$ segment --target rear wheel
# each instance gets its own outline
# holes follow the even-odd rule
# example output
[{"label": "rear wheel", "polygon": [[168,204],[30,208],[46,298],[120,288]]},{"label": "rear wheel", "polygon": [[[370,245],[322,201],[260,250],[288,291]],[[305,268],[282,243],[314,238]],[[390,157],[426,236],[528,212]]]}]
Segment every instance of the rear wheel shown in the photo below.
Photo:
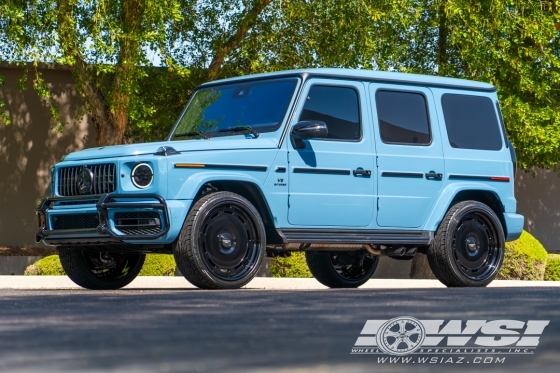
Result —
[{"label": "rear wheel", "polygon": [[368,281],[374,273],[378,264],[379,258],[364,251],[336,252],[324,252],[306,251],[306,260],[309,268],[314,277],[322,284],[331,288],[356,288],[362,285]]},{"label": "rear wheel", "polygon": [[145,258],[145,254],[138,253],[124,254],[120,253],[87,251],[68,247],[58,247],[59,256],[63,269],[71,280],[78,285],[85,288],[95,290],[109,290],[121,288],[127,285],[135,279],[142,268]]},{"label": "rear wheel", "polygon": [[227,289],[238,288],[250,282],[258,271],[263,259],[266,245],[266,239],[264,225],[258,212],[252,204],[242,196],[229,192],[216,192],[202,197],[193,207],[188,215],[174,249],[174,254],[177,265],[184,277],[195,286],[205,289]]},{"label": "rear wheel", "polygon": [[488,285],[497,275],[503,262],[505,241],[503,229],[498,217],[490,207],[477,201],[464,201],[455,205],[448,211],[436,233],[435,239],[428,251],[428,261],[435,276],[445,285],[451,287],[479,287]]}]

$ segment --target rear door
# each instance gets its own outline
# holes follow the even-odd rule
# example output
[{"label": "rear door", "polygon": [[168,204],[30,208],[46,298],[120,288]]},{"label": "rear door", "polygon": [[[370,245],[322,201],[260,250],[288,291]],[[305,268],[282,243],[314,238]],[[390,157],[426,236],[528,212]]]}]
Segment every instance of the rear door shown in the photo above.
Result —
[{"label": "rear door", "polygon": [[423,225],[441,189],[444,172],[444,163],[440,132],[432,93],[429,88],[371,83],[369,87],[372,100],[372,106],[377,158],[378,199],[377,222],[380,227],[417,228]]}]

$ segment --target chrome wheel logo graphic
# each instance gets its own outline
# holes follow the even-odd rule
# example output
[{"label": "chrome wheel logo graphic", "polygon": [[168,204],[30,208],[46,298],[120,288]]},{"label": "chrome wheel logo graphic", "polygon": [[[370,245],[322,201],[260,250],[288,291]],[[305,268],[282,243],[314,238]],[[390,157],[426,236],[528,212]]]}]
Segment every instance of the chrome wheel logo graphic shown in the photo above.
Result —
[{"label": "chrome wheel logo graphic", "polygon": [[81,195],[82,194],[87,194],[91,193],[91,190],[93,183],[94,176],[92,171],[86,167],[84,166],[80,171],[77,178],[76,184]]},{"label": "chrome wheel logo graphic", "polygon": [[380,327],[376,337],[377,347],[384,352],[393,355],[406,355],[412,353],[421,347],[426,335],[424,327],[420,321],[412,317],[397,317],[386,322]]}]

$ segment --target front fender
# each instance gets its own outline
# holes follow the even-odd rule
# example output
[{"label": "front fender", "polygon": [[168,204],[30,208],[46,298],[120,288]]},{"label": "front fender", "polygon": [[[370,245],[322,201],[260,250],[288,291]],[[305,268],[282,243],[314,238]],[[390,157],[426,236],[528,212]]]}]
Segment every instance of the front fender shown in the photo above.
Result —
[{"label": "front fender", "polygon": [[[175,185],[169,184],[168,195],[170,199],[175,199],[179,200],[188,199],[186,200],[194,199],[197,193],[204,184],[214,181],[239,181],[248,182],[257,185],[262,190],[264,190],[261,180],[244,173],[234,172],[223,172],[225,171],[215,172],[206,170],[203,172],[196,172],[190,175],[179,186],[179,180]],[[263,175],[265,180],[266,175]]]}]

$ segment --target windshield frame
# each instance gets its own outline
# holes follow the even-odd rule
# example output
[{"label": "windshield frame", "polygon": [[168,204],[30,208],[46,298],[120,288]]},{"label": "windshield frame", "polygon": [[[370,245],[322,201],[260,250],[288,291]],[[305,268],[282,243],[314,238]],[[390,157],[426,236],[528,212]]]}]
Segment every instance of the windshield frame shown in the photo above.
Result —
[{"label": "windshield frame", "polygon": [[[283,134],[285,125],[290,117],[291,117],[295,102],[300,93],[302,86],[303,77],[300,75],[290,75],[271,78],[264,78],[252,79],[250,78],[237,80],[230,82],[215,82],[204,84],[196,88],[185,107],[182,111],[165,140],[166,141],[186,141],[200,138],[195,136],[172,140],[173,136],[181,122],[182,119],[191,105],[194,99],[199,92],[208,89],[216,88],[221,89],[240,84],[261,83],[280,81],[294,80],[296,84],[295,85],[284,114],[277,129],[273,131],[263,132],[263,134],[274,134],[279,132]],[[210,138],[227,137],[231,136],[224,133],[217,136],[209,136]],[[233,134],[236,135],[243,135],[242,131]],[[252,128],[258,132],[259,132],[259,127]],[[205,132],[211,134],[214,132]]]}]

